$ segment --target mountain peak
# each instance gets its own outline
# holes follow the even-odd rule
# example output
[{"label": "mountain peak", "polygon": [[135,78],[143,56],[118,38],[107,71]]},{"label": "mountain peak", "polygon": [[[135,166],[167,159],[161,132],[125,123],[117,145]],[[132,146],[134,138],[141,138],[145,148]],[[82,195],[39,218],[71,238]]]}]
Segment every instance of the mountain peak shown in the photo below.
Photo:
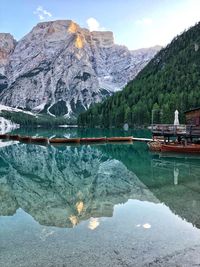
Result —
[{"label": "mountain peak", "polygon": [[41,22],[36,25],[29,34],[33,34],[36,35],[41,34],[46,37],[53,35],[59,35],[64,37],[65,35],[70,34],[76,33],[81,30],[80,26],[76,23],[71,20],[54,20],[56,21]]},{"label": "mountain peak", "polygon": [[[144,55],[133,56],[126,46],[115,45],[112,31],[90,31],[81,27],[71,20],[57,20],[55,21],[42,22],[38,24],[23,38],[17,44],[13,53],[9,54],[13,47],[8,52],[7,62],[3,61],[4,65],[3,77],[0,78],[1,103],[9,106],[32,110],[42,111],[52,115],[63,115],[70,116],[73,114],[77,114],[86,109],[94,102],[99,102],[107,96],[118,90],[122,89],[125,84],[136,75],[155,53],[153,53],[149,56],[147,50]],[[2,61],[6,56],[2,54]],[[6,38],[2,37],[1,43]]]}]

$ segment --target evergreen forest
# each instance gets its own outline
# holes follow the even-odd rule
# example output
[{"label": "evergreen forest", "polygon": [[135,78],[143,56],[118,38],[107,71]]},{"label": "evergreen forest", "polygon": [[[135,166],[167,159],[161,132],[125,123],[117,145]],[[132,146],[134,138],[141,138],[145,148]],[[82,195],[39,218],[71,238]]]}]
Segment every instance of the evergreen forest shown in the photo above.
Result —
[{"label": "evergreen forest", "polygon": [[121,127],[124,123],[128,123],[131,127],[151,124],[152,118],[154,123],[159,123],[172,124],[174,119],[174,111],[178,109],[181,123],[185,123],[185,117],[184,113],[186,110],[200,106],[200,22],[193,27],[173,39],[171,43],[161,50],[137,76],[134,80],[129,82],[122,91],[116,93],[112,96],[108,98],[102,103],[95,104],[85,112],[78,116],[78,126],[103,127]]}]

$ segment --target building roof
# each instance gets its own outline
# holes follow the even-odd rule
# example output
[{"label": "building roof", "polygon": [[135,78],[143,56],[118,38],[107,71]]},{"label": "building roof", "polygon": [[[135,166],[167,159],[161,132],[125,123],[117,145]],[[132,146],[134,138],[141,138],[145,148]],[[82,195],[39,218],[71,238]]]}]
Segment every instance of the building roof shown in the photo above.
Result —
[{"label": "building roof", "polygon": [[193,108],[184,112],[185,113],[194,112],[192,111],[200,110],[200,107],[196,107],[198,108]]}]

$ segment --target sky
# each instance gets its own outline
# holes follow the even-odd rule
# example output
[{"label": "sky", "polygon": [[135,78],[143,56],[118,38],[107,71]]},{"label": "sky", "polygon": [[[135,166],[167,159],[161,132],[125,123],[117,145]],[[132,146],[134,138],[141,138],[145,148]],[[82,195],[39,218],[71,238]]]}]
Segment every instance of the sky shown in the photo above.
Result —
[{"label": "sky", "polygon": [[114,32],[115,43],[125,45],[131,50],[158,45],[165,46],[176,36],[196,23],[200,20],[200,0],[68,0],[0,0],[0,32],[9,32],[18,40],[27,34],[38,22],[61,19],[71,19],[77,23],[82,27],[92,30],[108,30]]}]

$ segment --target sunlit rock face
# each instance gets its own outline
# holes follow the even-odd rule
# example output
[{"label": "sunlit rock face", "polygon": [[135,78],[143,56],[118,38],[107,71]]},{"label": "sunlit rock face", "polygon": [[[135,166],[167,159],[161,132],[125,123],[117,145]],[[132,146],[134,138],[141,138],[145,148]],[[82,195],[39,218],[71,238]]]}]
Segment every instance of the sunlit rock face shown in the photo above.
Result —
[{"label": "sunlit rock face", "polygon": [[9,59],[14,50],[15,46],[16,46],[16,42],[12,35],[8,33],[0,33],[0,73],[3,77],[5,75],[6,71],[6,67],[8,64]]},{"label": "sunlit rock face", "polygon": [[[0,215],[10,215],[15,212],[18,207],[20,207],[31,215],[41,224],[62,227],[73,227],[81,221],[94,217],[109,217],[113,215],[114,205],[121,203],[125,203],[129,198],[158,202],[156,198],[151,193],[139,180],[133,173],[129,172],[125,166],[117,160],[111,159],[100,151],[89,146],[58,148],[52,147],[44,147],[32,145],[18,144],[1,148],[0,153]],[[95,221],[90,223],[92,229],[99,223]]]},{"label": "sunlit rock face", "polygon": [[[10,106],[19,107],[37,111],[42,111],[56,115],[60,115],[58,110],[63,110],[67,116],[80,113],[89,107],[92,103],[100,101],[114,92],[123,88],[128,81],[134,78],[137,74],[157,52],[157,48],[152,48],[150,54],[145,50],[139,58],[125,47],[114,44],[114,40],[113,33],[108,31],[104,32],[90,32],[86,29],[82,28],[71,20],[59,20],[39,23],[32,31],[19,41],[13,51],[6,60],[6,69],[2,72],[3,77],[0,76],[0,86],[3,91],[0,96],[1,103]],[[0,43],[2,42],[1,38],[0,34]],[[9,51],[12,51],[12,45]]]},{"label": "sunlit rock face", "polygon": [[13,52],[16,45],[16,42],[12,35],[8,33],[0,33],[0,92],[8,87],[8,79],[6,75],[7,71],[6,68],[8,67],[9,63],[9,59]]}]

